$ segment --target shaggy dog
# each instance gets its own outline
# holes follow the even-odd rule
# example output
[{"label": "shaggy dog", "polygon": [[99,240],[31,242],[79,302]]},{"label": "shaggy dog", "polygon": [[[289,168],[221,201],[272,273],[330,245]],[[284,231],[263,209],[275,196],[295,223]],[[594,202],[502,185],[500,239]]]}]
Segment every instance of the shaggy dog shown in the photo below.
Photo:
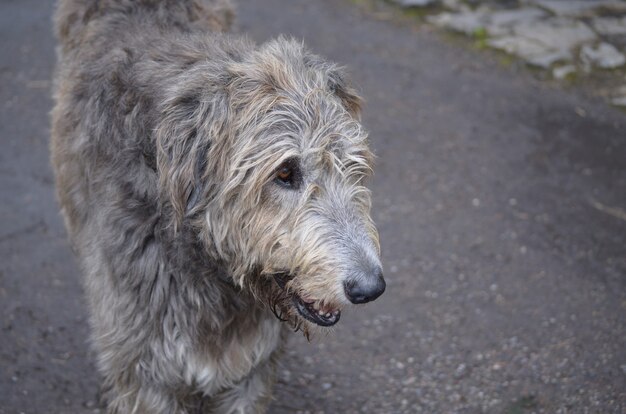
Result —
[{"label": "shaggy dog", "polygon": [[286,326],[305,332],[337,324],[343,305],[371,301],[384,291],[377,232],[370,218],[370,195],[363,183],[371,172],[371,154],[359,119],[360,98],[347,83],[340,69],[305,50],[300,43],[281,38],[257,47],[245,39],[220,33],[228,28],[233,13],[225,0],[60,0],[56,17],[59,63],[56,76],[51,149],[58,194],[70,238],[84,270],[93,340],[104,381],[103,391],[109,413],[262,413],[269,402],[277,357],[285,340]]}]

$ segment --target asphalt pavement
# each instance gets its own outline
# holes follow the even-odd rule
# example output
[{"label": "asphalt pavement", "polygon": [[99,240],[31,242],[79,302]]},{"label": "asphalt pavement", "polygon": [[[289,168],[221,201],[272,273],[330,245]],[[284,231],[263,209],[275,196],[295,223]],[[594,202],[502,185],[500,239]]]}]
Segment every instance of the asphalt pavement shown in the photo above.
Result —
[{"label": "asphalt pavement", "polygon": [[[563,90],[535,79],[529,70],[501,66],[493,55],[470,49],[430,29],[372,14],[347,0],[239,0],[238,29],[260,43],[281,33],[303,39],[311,50],[346,66],[368,102],[362,115],[378,160],[373,184],[373,213],[381,234],[387,291],[377,302],[349,309],[333,332],[309,343],[299,334],[293,334],[280,371],[271,413],[626,413],[626,115],[577,89]],[[50,18],[54,6],[51,0],[5,0],[0,3],[0,359],[0,413],[102,413],[97,403],[98,377],[87,341],[88,328],[78,269],[67,242],[55,199],[48,150],[51,76],[55,60]]]}]

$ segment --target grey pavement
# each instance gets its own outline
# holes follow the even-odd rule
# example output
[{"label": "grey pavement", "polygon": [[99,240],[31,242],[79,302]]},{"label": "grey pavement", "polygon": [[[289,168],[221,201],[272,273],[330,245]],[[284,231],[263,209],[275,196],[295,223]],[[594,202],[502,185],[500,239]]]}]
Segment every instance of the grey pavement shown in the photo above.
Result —
[{"label": "grey pavement", "polygon": [[[373,187],[374,213],[381,235],[388,291],[376,302],[349,310],[331,333],[310,343],[298,334],[293,334],[280,371],[272,413],[626,413],[626,115],[579,90],[562,91],[537,80],[525,71],[501,67],[493,57],[450,42],[432,30],[374,16],[346,0],[239,0],[239,30],[260,42],[282,33],[302,38],[313,51],[346,65],[368,101],[363,117],[378,157]],[[68,245],[55,200],[48,158],[48,113],[51,107],[50,81],[54,60],[54,41],[50,30],[51,0],[5,0],[0,5],[0,245],[0,413],[101,413],[97,403],[97,374],[87,342],[88,332],[79,272]]]}]

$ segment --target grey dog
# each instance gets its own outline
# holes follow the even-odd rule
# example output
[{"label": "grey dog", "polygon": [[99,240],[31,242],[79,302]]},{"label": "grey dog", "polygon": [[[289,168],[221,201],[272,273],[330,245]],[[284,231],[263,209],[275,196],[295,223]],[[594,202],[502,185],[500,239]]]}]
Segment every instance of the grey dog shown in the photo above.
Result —
[{"label": "grey dog", "polygon": [[285,341],[288,326],[308,335],[338,322],[344,305],[371,301],[384,292],[378,235],[370,216],[370,193],[364,185],[372,170],[372,156],[359,117],[361,100],[338,67],[307,51],[300,43],[282,37],[259,46],[241,37],[225,34],[234,15],[227,0],[60,0],[56,16],[59,62],[56,75],[51,147],[58,194],[70,238],[85,274],[93,342],[103,380],[103,395],[109,413],[263,413],[270,400],[276,361]]}]

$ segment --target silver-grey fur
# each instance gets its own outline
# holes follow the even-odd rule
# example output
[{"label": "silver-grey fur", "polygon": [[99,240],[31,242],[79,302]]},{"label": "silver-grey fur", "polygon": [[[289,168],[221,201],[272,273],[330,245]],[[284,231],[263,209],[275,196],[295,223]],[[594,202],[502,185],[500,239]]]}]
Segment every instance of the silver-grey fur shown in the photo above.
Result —
[{"label": "silver-grey fur", "polygon": [[282,38],[257,46],[243,38],[219,33],[229,27],[233,12],[227,0],[60,0],[56,16],[59,62],[56,76],[51,149],[59,199],[72,243],[84,269],[94,343],[104,381],[104,395],[109,413],[190,413],[213,412],[244,413],[263,412],[269,401],[277,357],[284,343],[286,326],[309,332],[316,324],[335,324],[349,287],[371,279],[372,272],[379,276],[377,295],[381,293],[378,235],[369,216],[370,195],[363,183],[372,170],[366,135],[359,122],[360,99],[337,67],[306,51],[299,42]]}]

